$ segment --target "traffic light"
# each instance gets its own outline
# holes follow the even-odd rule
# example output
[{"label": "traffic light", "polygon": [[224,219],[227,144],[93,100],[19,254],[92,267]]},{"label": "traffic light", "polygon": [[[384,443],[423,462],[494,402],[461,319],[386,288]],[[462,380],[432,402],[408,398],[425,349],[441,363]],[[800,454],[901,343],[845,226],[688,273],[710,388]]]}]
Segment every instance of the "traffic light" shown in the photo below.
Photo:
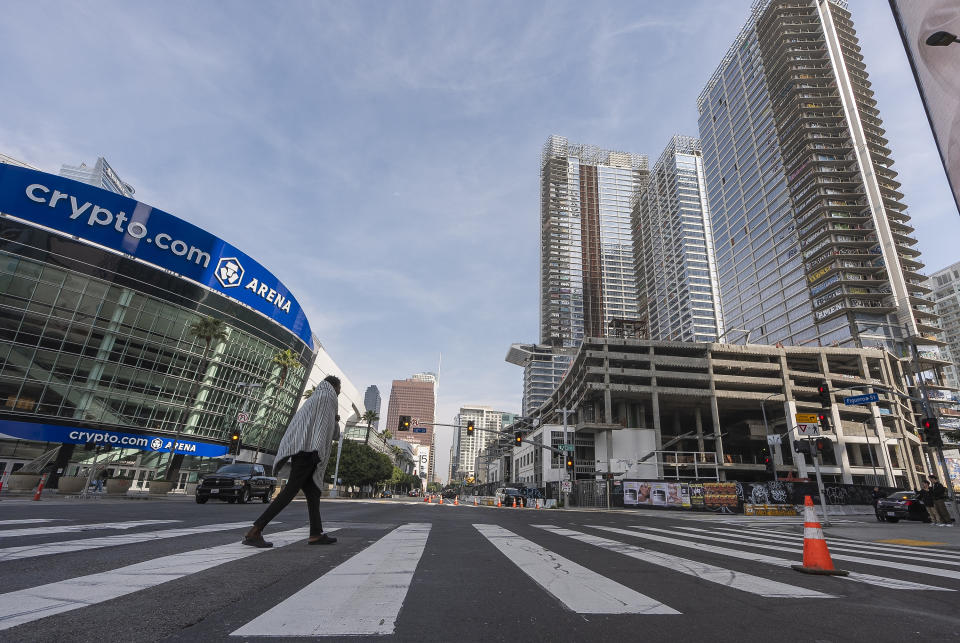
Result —
[{"label": "traffic light", "polygon": [[819,425],[820,425],[821,432],[828,432],[832,431],[832,427],[829,412],[821,412],[818,416]]},{"label": "traffic light", "polygon": [[819,453],[824,451],[830,443],[829,439],[823,438],[817,438],[814,443],[817,452]]},{"label": "traffic light", "polygon": [[937,418],[933,417],[927,417],[922,420],[921,424],[926,441],[931,447],[943,447],[942,436],[939,427]]},{"label": "traffic light", "polygon": [[522,432],[518,431],[514,432],[515,444],[519,447],[522,443]]},{"label": "traffic light", "polygon": [[775,466],[774,461],[772,457],[768,455],[763,457],[765,468],[767,472],[773,474]]},{"label": "traffic light", "polygon": [[818,387],[818,391],[822,408],[829,409],[832,405],[832,397],[830,391],[829,383],[825,380],[820,383]]},{"label": "traffic light", "polygon": [[467,435],[469,436],[473,436],[475,431],[475,424],[473,420],[467,422],[466,431]]},{"label": "traffic light", "polygon": [[410,429],[411,421],[411,416],[403,415],[399,416],[398,427],[398,431],[407,431]]},{"label": "traffic light", "polygon": [[810,453],[810,444],[811,444],[809,440],[796,440],[793,442],[795,453],[808,454]]},{"label": "traffic light", "polygon": [[566,470],[572,472],[574,471],[574,458],[571,454],[566,457]]},{"label": "traffic light", "polygon": [[237,455],[239,455],[241,439],[241,434],[239,429],[234,429],[231,434],[230,439],[230,453]]}]

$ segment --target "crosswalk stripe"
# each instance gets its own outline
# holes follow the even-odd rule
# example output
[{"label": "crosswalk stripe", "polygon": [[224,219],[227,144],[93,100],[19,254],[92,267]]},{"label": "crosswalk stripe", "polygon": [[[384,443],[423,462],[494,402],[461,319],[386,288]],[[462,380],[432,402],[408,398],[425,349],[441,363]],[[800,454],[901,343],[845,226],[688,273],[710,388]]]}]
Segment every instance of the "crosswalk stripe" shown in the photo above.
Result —
[{"label": "crosswalk stripe", "polygon": [[[958,550],[952,550],[932,547],[903,545],[892,543],[869,542],[836,535],[829,535],[830,543],[837,542],[853,545],[864,546],[871,546],[888,550],[894,550],[912,554],[933,555],[956,558],[958,554]],[[751,530],[751,532],[773,536],[792,536],[798,539],[802,539],[802,534],[773,530]],[[729,530],[721,528],[717,530],[734,531],[739,534],[744,532],[737,530]]]},{"label": "crosswalk stripe", "polygon": [[47,523],[56,521],[64,519],[18,519],[14,520],[0,520],[0,525],[24,524],[41,523]]},{"label": "crosswalk stripe", "polygon": [[108,523],[95,523],[80,525],[65,525],[53,527],[49,526],[41,527],[14,529],[0,530],[0,538],[19,537],[37,535],[49,535],[53,533],[75,532],[97,530],[123,530],[143,526],[183,522],[179,520],[145,520],[141,521],[132,521]]},{"label": "crosswalk stripe", "polygon": [[[593,525],[594,528],[665,543],[719,554],[731,557],[789,567],[800,562],[800,560],[790,560],[763,555],[753,552],[736,550],[704,543],[661,536],[646,532],[653,531],[688,537],[693,537],[689,534],[682,534],[666,530],[646,527],[634,526],[638,531],[627,530]],[[847,576],[838,577],[845,579],[883,587],[890,589],[913,590],[955,591],[951,589],[867,574],[852,572]],[[750,547],[783,551],[784,545],[766,545],[757,543],[746,545]],[[713,537],[703,537],[713,541],[737,544],[745,544],[735,540]],[[899,565],[889,565],[899,569]]]},{"label": "crosswalk stripe", "polygon": [[122,534],[89,539],[81,539],[4,548],[0,549],[0,562],[4,562],[36,557],[138,543],[204,533],[249,527],[250,522],[240,522],[205,525],[194,527]]},{"label": "crosswalk stripe", "polygon": [[232,633],[231,636],[335,636],[392,634],[415,571],[422,556],[431,527],[430,523],[411,523],[399,527],[293,595]]},{"label": "crosswalk stripe", "polygon": [[[750,574],[736,571],[635,546],[605,538],[550,525],[533,525],[549,532],[567,537],[632,557],[642,561],[657,565],[704,580],[721,584],[727,587],[766,597],[787,598],[833,598],[833,596],[810,589],[770,580]],[[632,532],[610,528],[602,528],[609,531],[634,535]]]},{"label": "crosswalk stripe", "polygon": [[584,614],[681,614],[677,610],[588,569],[511,532],[497,525],[485,524],[472,525],[525,574],[574,612]]},{"label": "crosswalk stripe", "polygon": [[[17,591],[0,594],[0,630],[6,629],[56,614],[70,611],[123,596],[217,566],[263,552],[273,550],[248,547],[238,542],[165,556],[104,572],[74,578]],[[308,535],[310,529],[306,527],[269,535],[275,547],[282,547],[302,539]]]},{"label": "crosswalk stripe", "polygon": [[[880,545],[858,542],[845,541],[840,539],[829,538],[829,550],[862,554],[871,554],[904,560],[931,562],[954,566],[960,566],[960,561],[956,561],[957,553],[925,556],[927,552],[921,549],[906,552],[895,550],[891,551]],[[684,527],[678,527],[688,531],[711,533],[721,532],[721,536],[727,533],[735,533],[738,538],[749,541],[770,542],[778,542],[798,546],[802,546],[803,535],[781,534],[748,535],[730,530],[717,529],[713,530]]]}]

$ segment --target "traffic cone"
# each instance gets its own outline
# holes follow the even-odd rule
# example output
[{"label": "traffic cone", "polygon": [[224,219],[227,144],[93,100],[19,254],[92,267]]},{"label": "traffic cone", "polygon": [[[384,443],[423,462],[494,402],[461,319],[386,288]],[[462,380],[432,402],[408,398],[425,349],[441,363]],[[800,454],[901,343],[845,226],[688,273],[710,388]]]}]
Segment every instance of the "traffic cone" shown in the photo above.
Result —
[{"label": "traffic cone", "polygon": [[824,537],[821,525],[817,520],[811,496],[806,495],[804,505],[804,534],[803,565],[791,565],[794,570],[810,574],[827,575],[836,575],[847,576],[849,572],[835,568]]},{"label": "traffic cone", "polygon": [[37,489],[33,498],[34,501],[38,501],[40,500],[44,485],[47,479],[48,474],[44,474],[41,479],[38,485]]},{"label": "traffic cone", "polygon": [[[474,496],[474,500],[473,504],[474,506],[478,506],[478,501],[476,496]],[[2,488],[1,486],[0,488]]]},{"label": "traffic cone", "polygon": [[497,498],[497,505],[496,505],[498,508],[501,507],[501,502],[498,496]]},{"label": "traffic cone", "polygon": [[443,503],[443,498],[444,497],[440,496],[438,502],[438,503],[442,505]]},{"label": "traffic cone", "polygon": [[516,498],[514,497],[512,501],[512,508],[516,508]]},{"label": "traffic cone", "polygon": [[432,504],[432,496],[427,496],[427,502],[428,504]]},{"label": "traffic cone", "polygon": [[456,499],[455,500],[454,505],[457,506],[459,505],[458,496],[454,498]]}]

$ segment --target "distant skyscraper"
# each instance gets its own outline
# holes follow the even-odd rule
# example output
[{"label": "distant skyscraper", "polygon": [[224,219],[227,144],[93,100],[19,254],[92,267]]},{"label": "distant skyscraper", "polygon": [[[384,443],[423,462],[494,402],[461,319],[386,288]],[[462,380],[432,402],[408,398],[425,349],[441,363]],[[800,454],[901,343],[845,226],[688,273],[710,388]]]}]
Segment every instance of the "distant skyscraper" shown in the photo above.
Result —
[{"label": "distant skyscraper", "polygon": [[[433,480],[435,458],[434,443],[434,416],[435,402],[434,383],[428,380],[411,378],[406,380],[393,380],[389,400],[385,427],[393,433],[395,438],[424,447],[423,454],[429,453],[429,460],[427,464],[427,481]],[[414,421],[414,425],[409,432],[398,432],[398,423],[400,415],[409,415]],[[414,427],[425,428],[425,432],[413,432]]]},{"label": "distant skyscraper", "polygon": [[926,309],[921,262],[898,183],[849,13],[841,0],[759,0],[743,28],[698,99],[699,122],[716,250],[726,336],[761,343],[886,346],[898,355],[908,354],[904,333],[926,341],[937,331],[934,312]]},{"label": "distant skyscraper", "polygon": [[674,136],[654,166],[647,185],[641,192],[633,212],[633,229],[641,316],[646,316],[649,339],[700,342],[711,342],[723,333],[723,329],[710,216],[705,190],[700,140],[691,137]]},{"label": "distant skyscraper", "polygon": [[[373,411],[379,415],[380,411],[382,398],[378,388],[376,385],[369,385],[365,392],[364,399],[364,406],[366,410]],[[372,425],[379,430],[379,420],[375,421]]]},{"label": "distant skyscraper", "polygon": [[[455,455],[457,466],[453,474],[453,478],[464,479],[486,471],[482,464],[477,462],[477,457],[489,444],[498,440],[500,436],[494,432],[502,430],[504,423],[504,417],[515,418],[514,414],[496,411],[490,407],[475,405],[468,405],[461,408],[459,414],[459,428],[455,446],[457,450]],[[467,423],[474,421],[476,429],[473,436],[468,436],[466,432]],[[481,474],[481,482],[486,480]]]},{"label": "distant skyscraper", "polygon": [[943,369],[947,387],[960,388],[960,341],[960,261],[931,274],[925,285],[933,290],[933,298],[935,302],[935,311],[940,317],[940,324],[942,331],[938,337],[948,345],[942,351],[944,358],[951,363]]},{"label": "distant skyscraper", "polygon": [[647,176],[648,162],[646,156],[606,150],[587,145],[569,143],[564,137],[551,136],[545,145],[541,159],[540,342],[547,345],[577,348],[585,336],[606,337],[613,323],[637,319],[637,294],[630,224],[633,197]]},{"label": "distant skyscraper", "polygon": [[523,367],[523,392],[521,412],[525,416],[529,416],[548,399],[559,384],[570,365],[575,349],[569,348],[565,349],[552,347],[544,344],[512,344],[504,361]]},{"label": "distant skyscraper", "polygon": [[92,168],[83,163],[79,166],[70,166],[65,164],[61,167],[60,176],[72,179],[132,198],[135,192],[134,188],[121,179],[103,157],[99,157]]}]

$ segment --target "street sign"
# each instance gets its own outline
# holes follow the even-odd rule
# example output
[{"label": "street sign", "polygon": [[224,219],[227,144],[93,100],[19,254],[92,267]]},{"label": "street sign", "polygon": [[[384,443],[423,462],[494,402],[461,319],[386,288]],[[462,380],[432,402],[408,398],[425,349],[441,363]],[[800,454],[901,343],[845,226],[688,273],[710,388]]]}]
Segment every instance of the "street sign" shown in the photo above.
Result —
[{"label": "street sign", "polygon": [[558,447],[560,451],[574,452],[575,450],[575,446],[571,444],[562,444]]},{"label": "street sign", "polygon": [[768,435],[767,438],[768,445],[782,445],[782,440],[780,435]]},{"label": "street sign", "polygon": [[568,480],[563,480],[565,481],[561,481],[561,489],[563,493],[570,493],[572,490],[572,482]]},{"label": "street sign", "polygon": [[420,422],[420,418],[413,418],[412,420],[412,424],[415,426],[419,424]]},{"label": "street sign", "polygon": [[240,423],[245,423],[249,421],[249,414],[245,412],[240,412],[237,416],[237,422]]},{"label": "street sign", "polygon": [[853,396],[844,398],[844,404],[849,405],[856,405],[867,404],[880,401],[878,394],[865,394],[863,395]]},{"label": "street sign", "polygon": [[796,413],[795,416],[797,423],[818,423],[819,419],[817,413]]},{"label": "street sign", "polygon": [[423,427],[414,427],[413,430],[414,433],[426,433],[427,429]]},{"label": "street sign", "polygon": [[[812,436],[819,435],[819,424],[816,422],[809,423],[805,422],[798,422],[798,434],[805,436]],[[816,418],[815,414],[813,417]]]}]

